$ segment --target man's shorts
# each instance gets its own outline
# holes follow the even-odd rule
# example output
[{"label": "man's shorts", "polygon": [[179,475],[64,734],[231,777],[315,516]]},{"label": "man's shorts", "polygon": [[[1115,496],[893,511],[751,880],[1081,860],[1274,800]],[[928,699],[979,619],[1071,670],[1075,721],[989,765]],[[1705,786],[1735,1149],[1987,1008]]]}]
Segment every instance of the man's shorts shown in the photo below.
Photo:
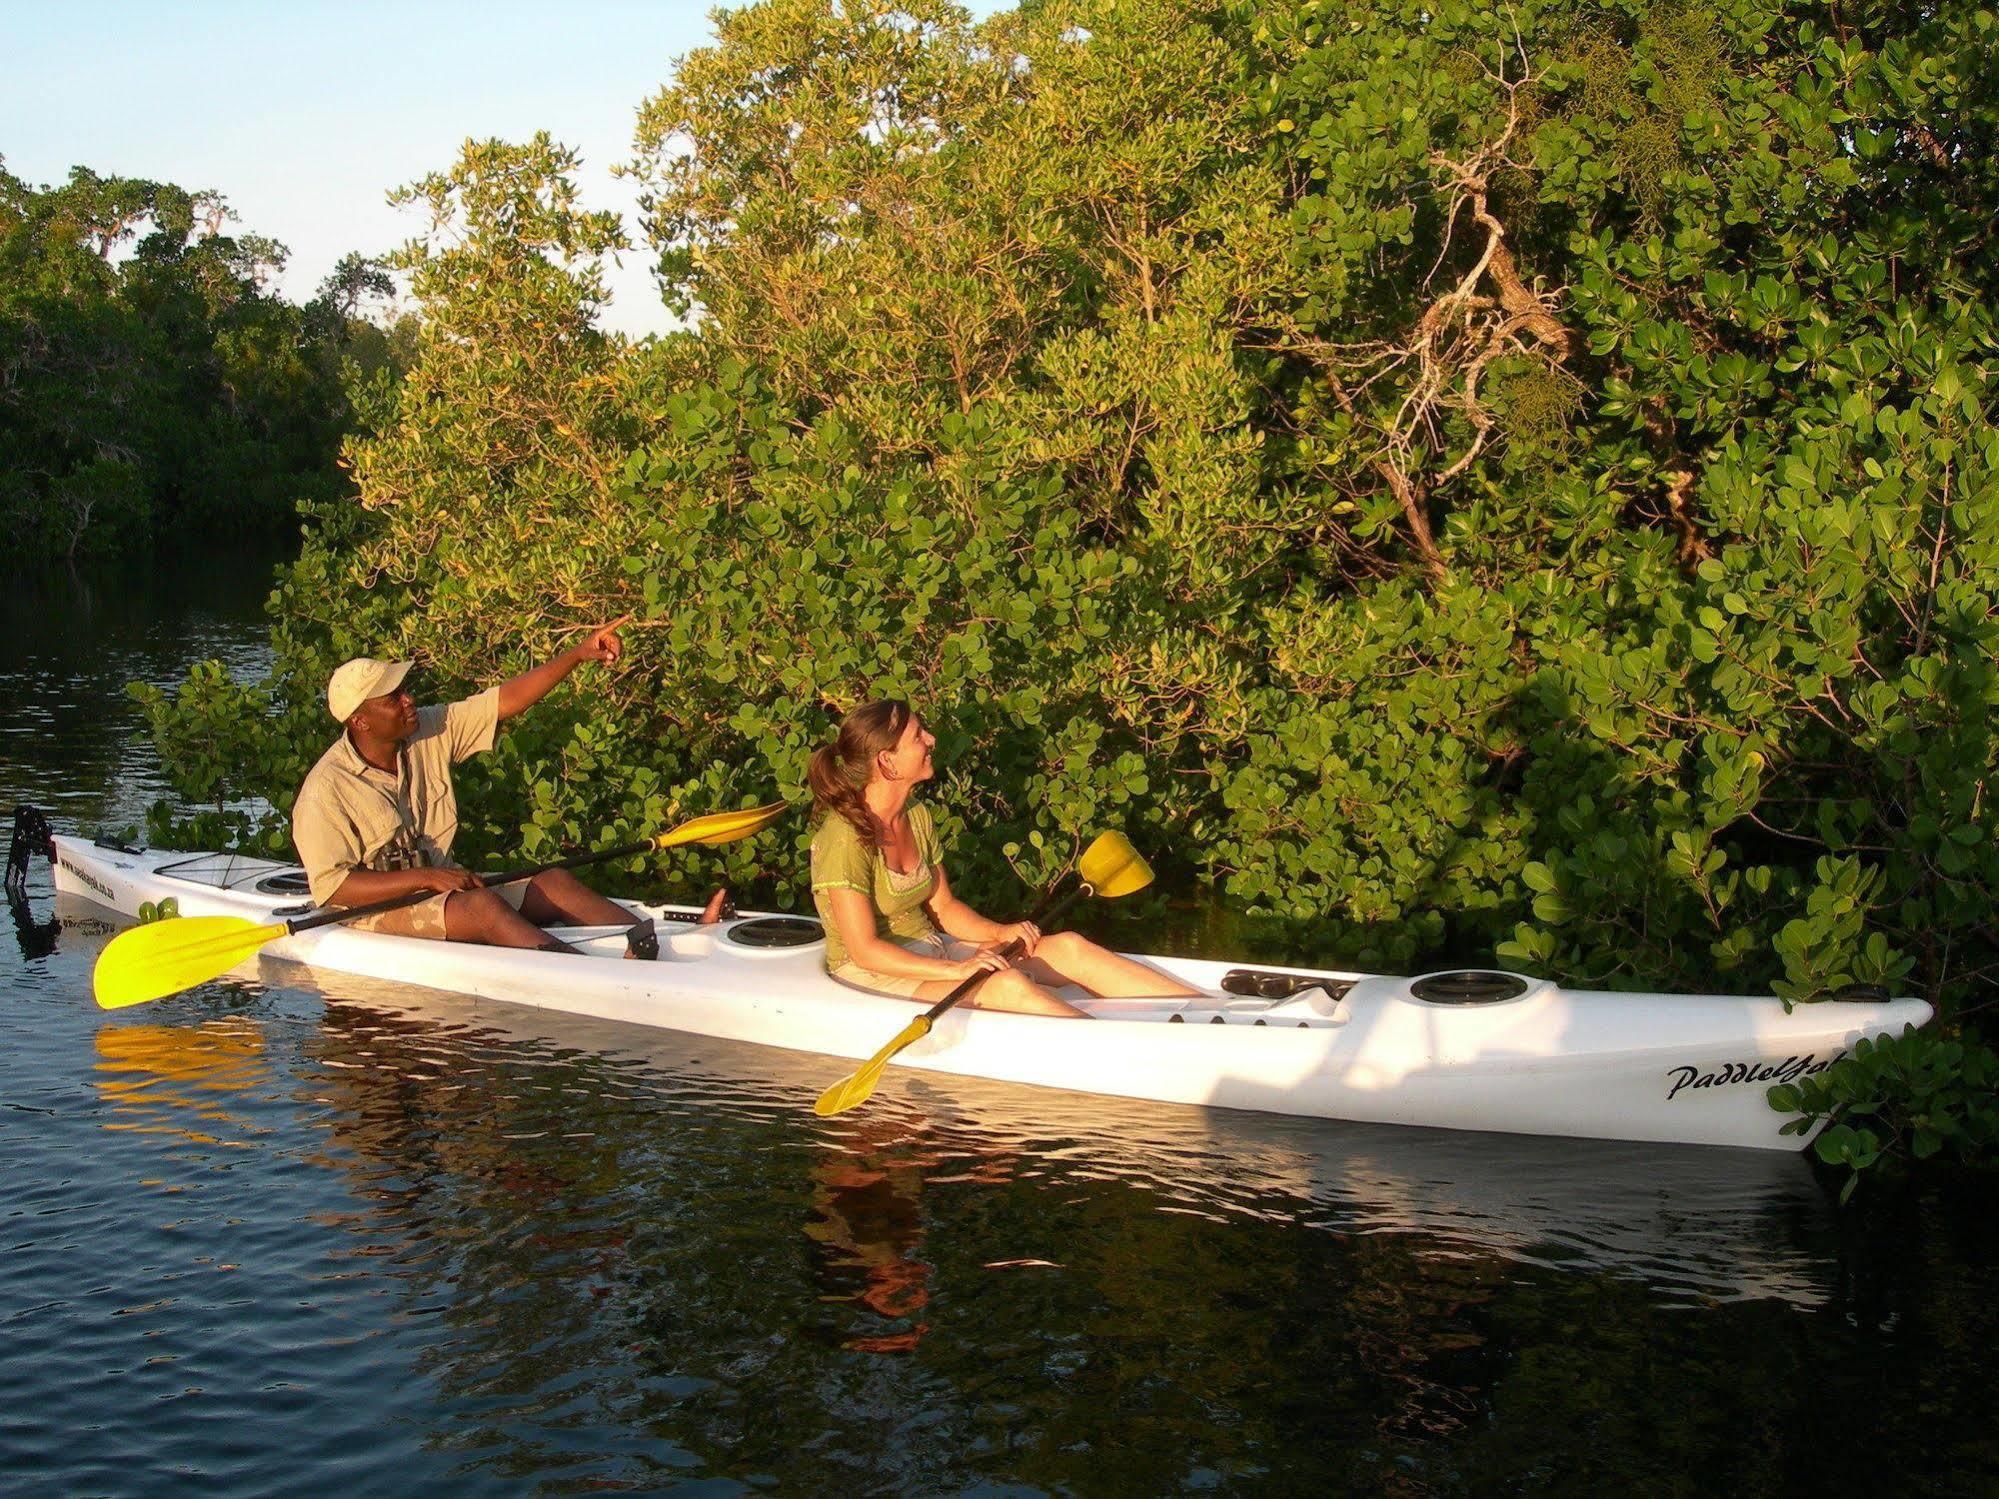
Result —
[{"label": "man's shorts", "polygon": [[[419,903],[353,921],[348,924],[357,929],[385,934],[440,940],[446,940],[445,906],[451,892],[440,892]],[[520,910],[531,881],[524,880],[491,888],[516,910]]]}]

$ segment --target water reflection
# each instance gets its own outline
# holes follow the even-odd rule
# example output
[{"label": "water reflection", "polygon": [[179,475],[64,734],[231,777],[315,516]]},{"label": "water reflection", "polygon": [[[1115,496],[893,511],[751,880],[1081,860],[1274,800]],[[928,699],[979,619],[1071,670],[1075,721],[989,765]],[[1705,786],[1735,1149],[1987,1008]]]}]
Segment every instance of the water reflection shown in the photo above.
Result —
[{"label": "water reflection", "polygon": [[[35,869],[23,888],[7,890],[9,914],[22,959],[37,965],[63,951],[82,959],[84,974],[104,946],[127,922],[95,903],[70,896],[53,894],[47,867]],[[36,914],[44,908],[52,913],[45,919]]]},{"label": "water reflection", "polygon": [[230,1137],[263,1133],[266,1129],[229,1108],[229,1096],[266,1088],[271,1081],[260,1024],[250,1018],[238,1016],[212,1019],[195,1024],[107,1024],[96,1032],[95,1080],[108,1110],[103,1129],[173,1136],[200,1145],[249,1149],[250,1140]]},{"label": "water reflection", "polygon": [[916,1141],[885,1130],[880,1141],[856,1156],[828,1151],[812,1168],[812,1216],[803,1231],[817,1249],[815,1263],[824,1301],[858,1308],[881,1322],[882,1331],[845,1336],[838,1345],[846,1350],[876,1353],[906,1353],[915,1349],[930,1325],[917,1319],[929,1304],[931,1267],[919,1254],[925,1233],[922,1200],[927,1174],[937,1169],[938,1160]]},{"label": "water reflection", "polygon": [[1142,1104],[919,1073],[892,1080],[867,1110],[825,1121],[806,1118],[829,1065],[823,1058],[559,1015],[268,963],[292,981],[355,1004],[378,1039],[391,1022],[425,1043],[390,1066],[391,1078],[427,1074],[466,1082],[469,1059],[440,1060],[447,1049],[489,1054],[506,1045],[551,1052],[597,1076],[602,1099],[652,1096],[653,1107],[761,1124],[777,1121],[814,1142],[807,1235],[828,1272],[828,1291],[867,1305],[871,1286],[883,1306],[923,1306],[925,1196],[939,1187],[1112,1184],[1144,1194],[1162,1212],[1410,1240],[1424,1257],[1627,1276],[1673,1305],[1769,1299],[1800,1307],[1823,1306],[1837,1282],[1821,1251],[1832,1228],[1829,1206],[1801,1155],[1432,1131]]},{"label": "water reflection", "polygon": [[61,921],[53,916],[46,919],[38,919],[24,889],[8,884],[5,894],[18,946],[24,959],[31,962],[46,958],[56,951],[62,927]]},{"label": "water reflection", "polygon": [[142,564],[96,573],[54,572],[14,579],[0,594],[0,696],[9,709],[0,722],[0,812],[26,801],[52,811],[61,826],[114,828],[141,824],[147,805],[167,791],[149,743],[133,742],[143,720],[126,687],[135,679],[165,686],[179,681],[192,661],[216,657],[241,681],[268,671],[271,653],[261,625],[261,606],[277,557],[252,553],[231,557],[223,568],[173,568]]}]

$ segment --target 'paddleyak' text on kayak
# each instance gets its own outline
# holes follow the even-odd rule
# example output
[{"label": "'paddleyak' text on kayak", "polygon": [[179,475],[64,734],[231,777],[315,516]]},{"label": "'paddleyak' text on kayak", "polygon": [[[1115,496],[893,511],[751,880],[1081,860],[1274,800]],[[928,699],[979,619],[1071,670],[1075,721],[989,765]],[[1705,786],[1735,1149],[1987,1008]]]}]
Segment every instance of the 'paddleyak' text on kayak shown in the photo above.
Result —
[{"label": "'paddleyak' text on kayak", "polygon": [[1669,1071],[1668,1076],[1673,1082],[1668,1094],[1668,1102],[1684,1088],[1703,1089],[1747,1083],[1786,1084],[1822,1072],[1844,1053],[1840,1052],[1819,1061],[1814,1054],[1794,1055],[1779,1063],[1731,1062],[1706,1073],[1694,1065],[1682,1065]]}]

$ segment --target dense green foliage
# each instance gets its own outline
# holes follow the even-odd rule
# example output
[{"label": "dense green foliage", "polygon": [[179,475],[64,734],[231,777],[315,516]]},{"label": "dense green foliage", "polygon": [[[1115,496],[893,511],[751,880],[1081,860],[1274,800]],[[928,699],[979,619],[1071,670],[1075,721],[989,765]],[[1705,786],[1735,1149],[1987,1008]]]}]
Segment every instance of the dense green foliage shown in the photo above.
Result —
[{"label": "dense green foliage", "polygon": [[[622,231],[578,206],[560,147],[486,143],[409,191],[436,226],[404,255],[426,323],[410,378],[376,392],[349,455],[363,505],[334,507],[275,601],[283,663],[248,788],[283,804],[331,727],[315,704],[327,667],[358,649],[417,654],[439,691],[520,668],[595,619],[639,614],[626,667],[526,719],[470,787],[469,846],[533,854],[774,790],[801,798],[804,758],[840,710],[883,690],[912,696],[940,731],[940,815],[959,884],[999,908],[1106,822],[1208,881],[1288,956],[1401,966],[1449,952],[1621,987],[1774,987],[1801,1000],[1863,982],[1960,1002],[1994,974],[1993,652],[1999,540],[1991,204],[1999,200],[1999,25],[1978,6],[1549,0],[1505,10],[1461,0],[1307,4],[1042,3],[976,24],[947,5],[774,0],[732,13],[638,117],[646,235],[688,331],[632,347],[596,332],[597,264]],[[798,850],[767,838],[729,855],[797,898]],[[230,711],[206,689],[155,717]]]},{"label": "dense green foliage", "polygon": [[1861,1039],[1839,1064],[1798,1084],[1781,1084],[1769,1090],[1772,1107],[1801,1116],[1784,1126],[1785,1133],[1814,1134],[1813,1150],[1824,1163],[1848,1168],[1841,1200],[1851,1196],[1863,1172],[1886,1159],[1926,1159],[1946,1150],[1965,1158],[1988,1157],[1999,1142],[1999,1056],[1986,1047],[1935,1037],[1908,1027],[1900,1036]]},{"label": "dense green foliage", "polygon": [[218,195],[76,169],[62,186],[36,189],[0,169],[0,541],[17,558],[134,552],[155,541],[184,542],[290,530],[300,499],[330,499],[351,489],[333,463],[351,416],[341,380],[344,359],[385,371],[394,361],[390,338],[361,315],[368,299],[388,289],[380,268],[350,256],[314,302],[299,308],[264,290],[284,262],[284,248],[261,236],[227,232],[233,214]]}]

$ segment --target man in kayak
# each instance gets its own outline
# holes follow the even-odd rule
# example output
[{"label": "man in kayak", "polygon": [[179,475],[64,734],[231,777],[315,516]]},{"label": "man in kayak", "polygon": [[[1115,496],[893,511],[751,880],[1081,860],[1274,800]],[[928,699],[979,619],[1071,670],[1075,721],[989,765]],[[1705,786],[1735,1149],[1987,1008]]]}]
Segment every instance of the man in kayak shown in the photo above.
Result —
[{"label": "man in kayak", "polygon": [[[432,894],[421,903],[355,921],[358,928],[397,935],[569,952],[543,925],[630,926],[627,957],[655,957],[659,949],[649,920],[635,924],[632,913],[586,887],[568,870],[546,871],[529,880],[490,889],[448,857],[458,824],[450,767],[492,747],[497,724],[533,706],[583,662],[614,664],[622,652],[621,619],[593,630],[582,643],[524,674],[450,705],[417,708],[402,684],[412,663],[359,658],[343,663],[328,681],[327,706],[344,731],[305,778],[292,813],[292,834],[315,901],[324,906],[358,906],[421,890]],[[724,894],[718,891],[703,919],[711,919]]]}]

